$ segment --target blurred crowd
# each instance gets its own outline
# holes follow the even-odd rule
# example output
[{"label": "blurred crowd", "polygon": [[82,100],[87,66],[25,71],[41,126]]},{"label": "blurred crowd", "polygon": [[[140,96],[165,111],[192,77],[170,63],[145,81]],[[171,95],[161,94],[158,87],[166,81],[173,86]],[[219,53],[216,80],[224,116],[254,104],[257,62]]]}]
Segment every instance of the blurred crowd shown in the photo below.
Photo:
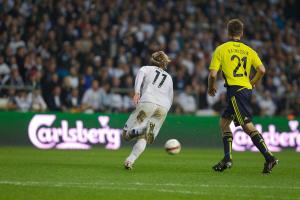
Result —
[{"label": "blurred crowd", "polygon": [[2,109],[29,111],[109,112],[128,112],[134,108],[131,98],[134,78],[140,66],[149,64],[149,57],[154,51],[164,50],[172,59],[167,71],[172,75],[176,92],[172,112],[183,113],[214,114],[222,111],[226,98],[222,78],[218,82],[218,92],[215,98],[208,97],[206,92],[207,84],[208,68],[213,51],[216,46],[226,41],[226,23],[230,18],[239,17],[245,24],[244,42],[253,47],[259,54],[268,71],[261,84],[256,87],[252,101],[255,115],[300,115],[300,23],[299,0],[271,0],[267,1],[237,0],[185,0],[175,1],[159,0],[155,1],[121,0],[26,0],[0,0],[0,105]]}]

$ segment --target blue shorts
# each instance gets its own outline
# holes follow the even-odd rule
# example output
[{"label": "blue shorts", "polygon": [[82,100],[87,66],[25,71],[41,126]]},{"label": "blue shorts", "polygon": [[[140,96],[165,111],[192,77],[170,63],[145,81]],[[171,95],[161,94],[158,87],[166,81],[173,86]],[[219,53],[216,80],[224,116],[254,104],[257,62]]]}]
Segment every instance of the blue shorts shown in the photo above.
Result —
[{"label": "blue shorts", "polygon": [[252,90],[241,86],[227,86],[227,106],[222,114],[223,119],[224,118],[230,118],[234,120],[235,126],[243,125],[248,123],[252,121],[252,111],[251,104]]}]

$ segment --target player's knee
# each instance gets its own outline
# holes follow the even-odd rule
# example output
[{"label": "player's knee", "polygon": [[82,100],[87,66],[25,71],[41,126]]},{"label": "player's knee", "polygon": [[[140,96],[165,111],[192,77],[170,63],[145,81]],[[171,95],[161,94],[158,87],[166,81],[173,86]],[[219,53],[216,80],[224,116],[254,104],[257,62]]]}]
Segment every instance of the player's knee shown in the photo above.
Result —
[{"label": "player's knee", "polygon": [[230,131],[230,123],[231,121],[227,119],[221,118],[220,123],[219,124],[222,131],[222,132],[226,132]]},{"label": "player's knee", "polygon": [[123,129],[122,132],[122,136],[123,140],[128,141],[131,139],[129,138],[127,132],[129,131],[125,129]]},{"label": "player's knee", "polygon": [[252,124],[254,123],[249,122],[249,123],[242,125],[242,129],[243,127],[244,132],[250,136],[254,133],[258,132],[254,125]]}]

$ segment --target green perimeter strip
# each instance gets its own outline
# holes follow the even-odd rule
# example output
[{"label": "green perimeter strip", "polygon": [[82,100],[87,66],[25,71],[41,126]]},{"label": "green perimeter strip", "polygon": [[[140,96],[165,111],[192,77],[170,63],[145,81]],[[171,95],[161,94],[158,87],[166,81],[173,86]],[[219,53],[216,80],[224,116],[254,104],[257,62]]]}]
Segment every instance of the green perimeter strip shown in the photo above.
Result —
[{"label": "green perimeter strip", "polygon": [[[183,145],[188,146],[215,147],[222,147],[221,134],[219,128],[219,116],[204,117],[185,115],[168,115],[154,144],[154,146],[159,146],[163,145],[166,139],[175,138],[182,142]],[[1,129],[0,136],[0,145],[31,145],[27,133],[28,124],[32,118],[36,113],[6,112],[0,112],[0,125]],[[75,127],[76,120],[82,120],[85,128],[99,128],[101,127],[98,121],[99,116],[110,116],[109,127],[122,129],[129,115],[130,114],[103,114],[99,113],[95,114],[67,113],[45,113],[48,114],[55,114],[57,117],[52,127],[61,127],[60,120],[67,120],[70,128]],[[279,117],[259,118],[257,117],[253,119],[254,123],[262,124],[264,132],[270,124],[276,124],[276,131],[285,131],[289,132],[290,130],[287,119],[283,117]],[[300,122],[300,117],[296,119]]]}]

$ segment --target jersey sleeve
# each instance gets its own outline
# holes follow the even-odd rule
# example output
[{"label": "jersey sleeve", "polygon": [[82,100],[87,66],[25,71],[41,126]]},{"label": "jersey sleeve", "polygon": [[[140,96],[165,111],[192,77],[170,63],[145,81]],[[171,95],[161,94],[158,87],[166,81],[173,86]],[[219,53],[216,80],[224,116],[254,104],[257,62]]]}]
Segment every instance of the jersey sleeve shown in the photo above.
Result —
[{"label": "jersey sleeve", "polygon": [[170,82],[171,82],[169,89],[169,97],[171,101],[171,105],[172,104],[174,96],[173,88],[173,84],[172,77]]},{"label": "jersey sleeve", "polygon": [[256,52],[254,51],[252,59],[252,64],[255,69],[258,69],[256,68],[260,66],[263,65],[261,60]]},{"label": "jersey sleeve", "polygon": [[209,70],[214,70],[218,71],[220,69],[221,61],[221,56],[220,49],[221,48],[217,47],[214,52],[212,58],[209,68]]},{"label": "jersey sleeve", "polygon": [[146,73],[145,72],[145,68],[143,67],[138,71],[135,81],[135,86],[134,90],[135,88],[135,93],[139,93],[141,92],[141,88],[144,78],[144,77]]}]

